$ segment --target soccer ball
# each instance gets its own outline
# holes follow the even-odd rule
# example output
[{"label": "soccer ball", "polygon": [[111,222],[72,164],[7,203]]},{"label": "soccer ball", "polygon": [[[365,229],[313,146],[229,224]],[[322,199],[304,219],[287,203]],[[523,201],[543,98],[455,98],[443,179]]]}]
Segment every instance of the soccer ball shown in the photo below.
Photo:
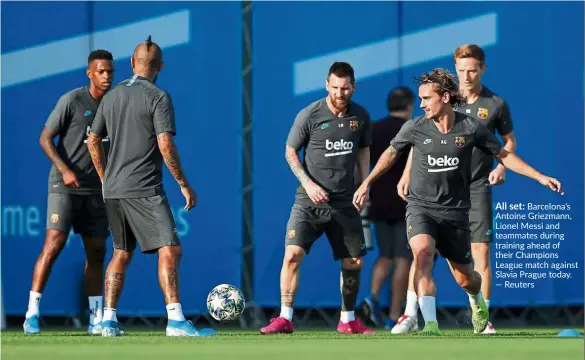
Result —
[{"label": "soccer ball", "polygon": [[212,289],[207,298],[207,307],[210,314],[213,318],[219,321],[231,321],[237,319],[245,309],[245,300],[241,290],[232,285],[226,284],[221,284]]}]

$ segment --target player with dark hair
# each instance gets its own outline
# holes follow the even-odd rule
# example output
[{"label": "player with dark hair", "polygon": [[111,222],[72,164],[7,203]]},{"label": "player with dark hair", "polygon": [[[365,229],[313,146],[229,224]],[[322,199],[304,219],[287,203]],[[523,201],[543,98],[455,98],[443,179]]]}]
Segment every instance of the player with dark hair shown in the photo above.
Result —
[{"label": "player with dark hair", "polygon": [[[106,240],[109,235],[107,218],[102,197],[101,184],[85,144],[89,130],[101,100],[105,93],[110,89],[114,74],[113,54],[105,50],[96,50],[89,53],[86,73],[89,79],[89,85],[72,90],[62,95],[50,115],[40,136],[40,146],[52,163],[49,177],[45,244],[35,264],[28,308],[23,326],[25,334],[35,334],[40,332],[39,319],[41,298],[53,265],[66,243],[71,229],[77,234],[81,235],[86,254],[85,275],[90,314],[88,333],[93,334],[101,333],[103,274]],[[58,135],[59,139],[56,147],[54,141]]]},{"label": "player with dark hair", "polygon": [[[158,278],[165,300],[168,316],[166,336],[205,336],[215,333],[212,329],[198,331],[191,322],[185,319],[179,297],[179,264],[181,256],[181,247],[177,234],[174,219],[163,187],[162,176],[162,166],[163,160],[178,184],[186,201],[185,210],[191,210],[196,204],[196,195],[186,179],[173,138],[176,133],[173,103],[169,94],[154,84],[163,66],[162,50],[150,37],[136,47],[131,60],[134,76],[122,82],[110,91],[100,105],[89,135],[88,145],[92,160],[103,185],[106,210],[113,236],[114,253],[106,271],[105,298],[102,336],[109,337],[121,335],[116,315],[116,308],[123,286],[126,271],[138,242],[143,253],[152,254],[158,253]],[[100,140],[108,134],[111,144],[107,166]]]},{"label": "player with dark hair", "polygon": [[[365,298],[362,304],[362,310],[376,326],[383,326],[389,329],[393,327],[402,314],[401,306],[406,294],[410,264],[412,260],[412,252],[408,246],[405,217],[406,207],[406,202],[398,196],[395,190],[406,164],[407,156],[401,156],[393,167],[376,182],[372,185],[370,199],[362,217],[373,222],[379,250],[379,256],[373,267],[370,288],[370,295]],[[408,87],[398,87],[391,91],[387,99],[388,117],[373,123],[373,140],[370,148],[371,154],[371,163],[375,164],[404,124],[412,117],[415,95]],[[384,322],[379,302],[379,293],[390,272],[392,266],[393,271],[390,312]]]},{"label": "player with dark hair", "polygon": [[[292,171],[300,182],[287,226],[284,256],[280,279],[281,295],[281,315],[271,320],[269,325],[260,330],[262,334],[293,333],[293,303],[298,286],[300,265],[304,257],[318,238],[326,234],[332,249],[335,261],[341,259],[341,289],[342,297],[341,318],[336,331],[345,334],[374,334],[355,317],[354,311],[359,287],[362,257],[365,253],[365,242],[359,212],[352,204],[352,197],[356,184],[354,170],[357,163],[362,179],[369,171],[369,150],[372,134],[368,112],[361,106],[351,100],[355,87],[354,71],[350,64],[336,61],[330,68],[326,81],[327,96],[310,104],[298,113],[287,139],[285,157]],[[304,162],[300,162],[298,152],[304,147]]]},{"label": "player with dark hair", "polygon": [[[504,148],[513,153],[516,149],[516,139],[513,129],[513,124],[508,104],[505,100],[485,86],[481,81],[486,69],[484,52],[478,45],[467,44],[459,47],[455,50],[453,56],[456,70],[459,80],[459,91],[468,100],[454,110],[473,117],[484,125],[493,133],[498,132],[504,143]],[[475,269],[482,277],[482,292],[489,310],[491,295],[492,274],[490,263],[490,245],[493,240],[493,213],[492,186],[504,183],[505,179],[505,167],[499,163],[494,169],[494,160],[492,156],[488,156],[478,149],[474,149],[472,157],[472,178],[470,186],[470,208],[469,212],[471,236],[471,251]],[[417,306],[416,295],[411,285],[407,298],[407,309],[392,333],[404,333],[416,329],[417,319]],[[407,192],[410,170],[410,159],[406,167],[398,190],[404,197]],[[490,321],[482,334],[494,334],[496,331]]]},{"label": "player with dark hair", "polygon": [[542,174],[502,147],[495,135],[475,119],[459,112],[455,112],[453,108],[465,104],[465,98],[459,93],[455,77],[445,70],[436,69],[417,78],[421,106],[425,114],[406,123],[381,157],[370,174],[355,193],[354,204],[361,208],[366,201],[371,184],[390,168],[397,159],[397,155],[411,145],[413,153],[406,219],[409,244],[413,252],[415,269],[414,282],[420,307],[425,321],[424,334],[433,335],[441,334],[436,317],[435,295],[436,291],[432,273],[435,248],[447,260],[457,283],[468,293],[472,311],[472,321],[475,333],[482,333],[488,325],[489,313],[481,292],[482,277],[471,266],[470,231],[469,219],[471,172],[473,149],[477,148],[494,157],[508,169],[535,180],[553,190],[563,194],[559,181]]}]

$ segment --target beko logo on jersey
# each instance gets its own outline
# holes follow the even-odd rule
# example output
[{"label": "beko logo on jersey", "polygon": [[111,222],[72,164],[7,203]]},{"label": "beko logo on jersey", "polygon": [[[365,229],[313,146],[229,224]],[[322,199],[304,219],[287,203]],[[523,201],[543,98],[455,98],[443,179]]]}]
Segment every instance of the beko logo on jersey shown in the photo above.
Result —
[{"label": "beko logo on jersey", "polygon": [[459,159],[456,157],[452,158],[445,155],[444,157],[435,158],[430,155],[428,155],[427,161],[429,166],[434,167],[439,167],[432,169],[428,169],[428,172],[443,172],[458,169]]},{"label": "beko logo on jersey", "polygon": [[326,149],[329,151],[336,151],[325,154],[325,157],[337,156],[349,154],[351,153],[354,145],[352,141],[346,141],[342,139],[338,141],[333,142],[326,138]]}]

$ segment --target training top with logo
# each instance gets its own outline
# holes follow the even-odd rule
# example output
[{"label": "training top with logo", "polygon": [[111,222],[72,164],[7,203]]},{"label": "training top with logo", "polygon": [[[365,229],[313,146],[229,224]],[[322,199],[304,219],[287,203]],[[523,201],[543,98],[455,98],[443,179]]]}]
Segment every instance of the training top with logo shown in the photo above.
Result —
[{"label": "training top with logo", "polygon": [[[53,164],[49,174],[49,193],[68,193],[82,195],[101,194],[101,182],[93,164],[87,146],[87,138],[99,104],[97,100],[92,97],[87,86],[74,89],[62,95],[45,123],[46,127],[56,132],[58,136],[58,142],[56,149],[63,162],[74,172],[80,184],[80,188],[73,188],[64,185],[62,175]],[[103,141],[105,151],[108,151],[108,140],[106,136]]]},{"label": "training top with logo", "polygon": [[446,218],[459,218],[463,215],[468,214],[470,203],[471,159],[473,149],[477,147],[485,153],[493,156],[499,153],[502,147],[495,135],[475,119],[455,111],[455,120],[452,128],[447,134],[442,134],[432,120],[428,120],[425,115],[406,122],[397,135],[391,142],[392,147],[401,152],[410,145],[414,146],[409,193],[407,197],[408,206],[415,205],[432,210],[436,210]]},{"label": "training top with logo", "polygon": [[163,193],[162,174],[162,167],[163,159],[158,146],[157,135],[166,132],[176,135],[174,108],[171,97],[167,92],[159,88],[147,79],[139,76],[135,76],[130,79],[125,80],[109,91],[100,104],[91,131],[100,136],[108,135],[110,139],[110,151],[104,179],[104,198],[116,199],[149,197]]},{"label": "training top with logo", "polygon": [[[455,110],[469,116],[473,117],[484,125],[494,134],[496,130],[500,136],[505,136],[509,134],[513,131],[513,124],[508,104],[505,100],[484,86],[483,87],[479,97],[474,103],[465,105],[457,108]],[[494,167],[494,157],[486,154],[478,149],[474,149],[472,157],[472,170],[471,191],[486,192],[490,190],[489,183],[489,175]]]},{"label": "training top with logo", "polygon": [[[345,116],[340,118],[334,115],[327,105],[326,97],[314,102],[299,112],[289,133],[286,144],[298,151],[304,148],[303,166],[309,177],[328,193],[329,203],[316,206],[326,208],[340,208],[352,205],[353,195],[356,189],[355,170],[359,149],[371,146],[372,139],[372,129],[369,114],[366,109],[350,100]],[[299,185],[296,194],[296,204],[315,206],[307,194],[303,186]]]}]

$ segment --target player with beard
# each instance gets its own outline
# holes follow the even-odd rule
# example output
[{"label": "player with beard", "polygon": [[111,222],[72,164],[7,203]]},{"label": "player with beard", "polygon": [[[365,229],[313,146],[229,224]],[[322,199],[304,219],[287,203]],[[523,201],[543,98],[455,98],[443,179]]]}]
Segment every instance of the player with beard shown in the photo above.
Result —
[{"label": "player with beard", "polygon": [[[334,260],[341,260],[341,292],[342,296],[341,317],[337,327],[338,332],[344,334],[373,334],[374,332],[365,327],[355,315],[354,310],[359,289],[362,258],[366,249],[359,210],[351,203],[356,184],[354,169],[357,163],[361,180],[369,171],[369,149],[372,139],[372,131],[368,112],[361,106],[351,100],[355,87],[354,71],[350,64],[336,61],[330,68],[326,81],[327,97],[314,102],[299,112],[288,135],[285,156],[292,171],[300,182],[286,229],[285,252],[280,278],[281,296],[281,312],[279,317],[270,320],[270,324],[260,330],[262,334],[293,333],[293,305],[298,286],[300,265],[316,240],[326,234],[332,249]],[[304,162],[300,162],[298,152],[304,148]]]},{"label": "player with beard", "polygon": [[354,202],[357,207],[362,207],[366,200],[370,185],[391,167],[401,152],[412,146],[412,165],[406,219],[409,242],[414,258],[414,285],[425,322],[424,335],[440,335],[436,314],[435,297],[436,289],[432,273],[435,250],[447,259],[454,279],[469,296],[474,333],[482,333],[489,323],[488,309],[481,291],[482,277],[471,265],[470,222],[469,218],[472,156],[475,147],[494,157],[506,168],[537,181],[552,190],[563,194],[561,185],[556,179],[543,175],[514,154],[503,148],[494,134],[476,119],[454,111],[454,107],[463,105],[466,99],[459,93],[455,77],[445,70],[436,69],[431,72],[424,74],[417,79],[422,108],[426,114],[406,122],[380,158],[371,173],[355,193]]},{"label": "player with beard", "polygon": [[[93,50],[88,57],[88,67],[86,72],[90,81],[87,86],[76,88],[62,95],[50,115],[40,136],[40,145],[53,164],[49,175],[48,198],[45,243],[34,267],[28,307],[23,326],[25,334],[36,334],[40,332],[39,318],[41,297],[49,278],[52,267],[66,243],[71,229],[77,234],[81,235],[86,254],[85,276],[90,314],[88,331],[91,335],[101,333],[103,274],[106,240],[109,235],[108,224],[99,178],[92,164],[90,155],[85,144],[88,132],[102,97],[110,89],[114,73],[113,55],[105,50]],[[58,136],[59,140],[55,147],[54,139]]]}]

